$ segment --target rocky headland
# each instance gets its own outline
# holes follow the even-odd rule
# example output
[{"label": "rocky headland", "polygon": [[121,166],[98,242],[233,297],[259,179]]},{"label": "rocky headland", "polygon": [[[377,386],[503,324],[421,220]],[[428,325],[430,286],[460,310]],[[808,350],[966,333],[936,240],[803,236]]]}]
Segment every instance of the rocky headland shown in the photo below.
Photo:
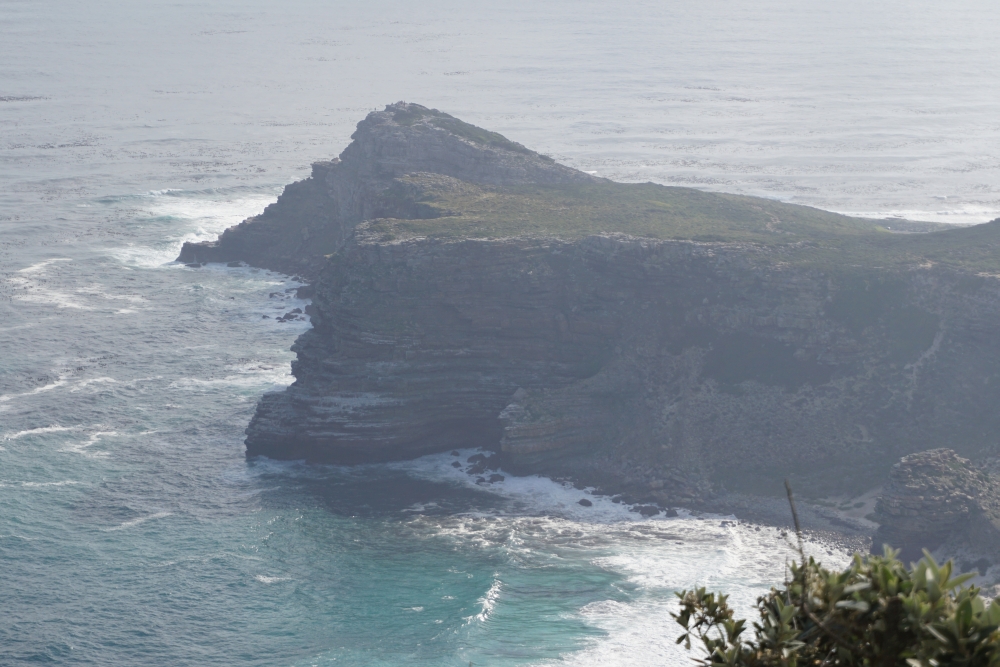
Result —
[{"label": "rocky headland", "polygon": [[894,463],[908,454],[944,447],[977,461],[996,454],[1000,410],[1000,220],[970,228],[894,233],[907,225],[859,219],[775,201],[650,184],[619,184],[570,169],[503,137],[420,105],[397,103],[364,119],[339,159],[314,163],[311,177],[292,185],[264,213],[226,231],[215,243],[185,244],[179,260],[191,264],[237,261],[305,277],[313,286],[312,327],[295,342],[294,385],[263,397],[247,432],[247,455],[346,463],[391,460],[471,446],[492,450],[506,471],[562,477],[662,506],[740,507],[732,499],[783,493],[782,478],[791,478],[800,497],[863,492],[893,479],[876,515],[905,533],[906,487]]}]

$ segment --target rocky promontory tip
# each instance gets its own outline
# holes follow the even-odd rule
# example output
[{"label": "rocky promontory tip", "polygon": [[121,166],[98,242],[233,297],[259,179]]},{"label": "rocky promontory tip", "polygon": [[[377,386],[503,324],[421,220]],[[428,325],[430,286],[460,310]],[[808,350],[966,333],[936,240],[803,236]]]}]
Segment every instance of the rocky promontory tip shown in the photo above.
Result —
[{"label": "rocky promontory tip", "polygon": [[421,206],[412,195],[419,193],[395,181],[400,177],[429,172],[481,185],[510,186],[537,184],[553,185],[594,182],[595,177],[562,165],[500,135],[461,121],[451,115],[419,105],[400,102],[386,106],[384,111],[371,113],[359,123],[352,142],[337,159],[313,163],[311,177],[286,187],[284,194],[261,214],[225,231],[216,242],[185,243],[177,260],[184,263],[241,261],[286,273],[315,277],[328,255],[338,250],[356,225],[367,219],[437,217],[441,213],[432,206]]}]

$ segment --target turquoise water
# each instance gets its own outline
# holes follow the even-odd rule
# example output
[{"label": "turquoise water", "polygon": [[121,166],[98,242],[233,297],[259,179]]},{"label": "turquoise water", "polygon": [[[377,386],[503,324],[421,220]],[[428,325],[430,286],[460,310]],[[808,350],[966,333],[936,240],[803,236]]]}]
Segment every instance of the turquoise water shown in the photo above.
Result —
[{"label": "turquoise water", "polygon": [[[402,98],[440,107],[601,175],[763,195],[838,210],[977,222],[1000,214],[998,52],[991,42],[1000,13],[990,2],[846,4],[805,10],[795,1],[632,4],[518,3],[476,9],[460,3],[125,3],[0,1],[0,621],[0,664],[132,665],[675,665],[684,663],[669,617],[674,591],[697,583],[729,590],[742,610],[783,575],[790,548],[775,530],[686,515],[641,521],[618,505],[542,478],[514,478],[483,488],[453,466],[451,453],[399,464],[343,468],[244,460],[242,434],[260,394],[289,384],[290,345],[309,322],[277,323],[274,317],[306,303],[294,298],[295,278],[254,269],[213,266],[196,270],[171,263],[184,240],[208,239],[275,200],[283,185],[307,174],[309,162],[340,153],[357,121],[374,107]],[[847,556],[817,544],[809,547],[834,564]]]},{"label": "turquoise water", "polygon": [[[485,489],[451,463],[476,453],[469,450],[394,464],[346,468],[245,460],[241,436],[260,394],[291,382],[289,345],[308,322],[277,323],[275,316],[306,304],[294,297],[295,280],[263,270],[214,266],[195,270],[171,262],[182,239],[209,236],[272,200],[275,189],[171,191],[90,200],[88,216],[116,219],[114,236],[35,250],[41,258],[3,274],[0,409],[0,575],[4,614],[0,629],[0,662],[114,665],[328,665],[602,664],[625,655],[633,665],[679,660],[668,615],[673,591],[700,581],[728,587],[746,608],[758,591],[781,578],[789,551],[775,531],[691,516],[643,521],[619,505],[543,478],[508,478]],[[576,504],[581,497],[593,497],[594,508]]]}]

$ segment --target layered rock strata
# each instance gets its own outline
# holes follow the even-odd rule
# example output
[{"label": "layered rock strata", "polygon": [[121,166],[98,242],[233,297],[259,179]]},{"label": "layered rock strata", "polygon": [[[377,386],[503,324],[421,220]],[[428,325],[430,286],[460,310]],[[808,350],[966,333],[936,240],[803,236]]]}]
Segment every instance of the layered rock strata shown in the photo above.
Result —
[{"label": "layered rock strata", "polygon": [[500,451],[507,470],[564,476],[665,503],[692,504],[717,489],[779,493],[782,477],[792,477],[801,495],[869,489],[905,454],[944,444],[967,456],[991,453],[1000,418],[994,407],[1000,398],[1000,281],[994,268],[1000,225],[899,238],[849,218],[780,203],[657,186],[613,184],[561,166],[501,137],[416,105],[397,104],[367,117],[339,161],[316,164],[311,179],[288,187],[278,203],[209,244],[185,246],[182,261],[240,261],[305,275],[314,281],[313,327],[295,342],[294,385],[263,398],[247,431],[247,454],[349,463],[404,458],[461,447],[481,446]]},{"label": "layered rock strata", "polygon": [[859,327],[837,317],[839,300],[857,295],[823,274],[760,267],[746,247],[601,236],[572,243],[551,239],[380,242],[355,238],[321,274],[314,299],[313,328],[296,342],[295,383],[288,391],[264,397],[248,430],[248,454],[345,462],[409,457],[456,447],[481,446],[501,449],[511,470],[573,475],[612,487],[635,486],[681,501],[689,500],[700,478],[711,478],[731,489],[765,491],[787,475],[816,493],[871,486],[902,453],[945,441],[970,453],[980,453],[995,428],[1000,352],[990,333],[1000,327],[1000,284],[990,281],[968,294],[960,276],[930,270],[913,272],[891,288],[902,299]]},{"label": "layered rock strata", "polygon": [[873,540],[873,551],[881,552],[883,543],[899,549],[904,562],[920,559],[923,549],[934,550],[946,542],[967,547],[977,553],[1000,554],[1000,479],[949,449],[936,449],[908,455],[892,467],[889,483],[876,504],[876,520],[881,524]]}]

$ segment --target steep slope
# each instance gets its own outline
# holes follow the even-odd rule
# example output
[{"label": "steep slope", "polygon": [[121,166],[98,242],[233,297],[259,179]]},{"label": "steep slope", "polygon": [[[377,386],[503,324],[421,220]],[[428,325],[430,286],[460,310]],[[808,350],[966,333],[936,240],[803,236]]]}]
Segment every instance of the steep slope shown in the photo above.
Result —
[{"label": "steep slope", "polygon": [[216,242],[185,243],[178,260],[186,263],[244,261],[252,265],[308,276],[316,275],[326,256],[340,248],[355,226],[362,220],[385,217],[419,218],[425,215],[438,216],[436,209],[417,204],[406,187],[395,179],[412,173],[427,172],[460,178],[469,183],[493,186],[584,183],[596,181],[593,177],[564,166],[493,133],[468,124],[446,114],[413,104],[398,103],[365,118],[352,136],[353,141],[336,160],[314,163],[310,178],[287,186],[280,198],[263,213],[225,231]]}]

